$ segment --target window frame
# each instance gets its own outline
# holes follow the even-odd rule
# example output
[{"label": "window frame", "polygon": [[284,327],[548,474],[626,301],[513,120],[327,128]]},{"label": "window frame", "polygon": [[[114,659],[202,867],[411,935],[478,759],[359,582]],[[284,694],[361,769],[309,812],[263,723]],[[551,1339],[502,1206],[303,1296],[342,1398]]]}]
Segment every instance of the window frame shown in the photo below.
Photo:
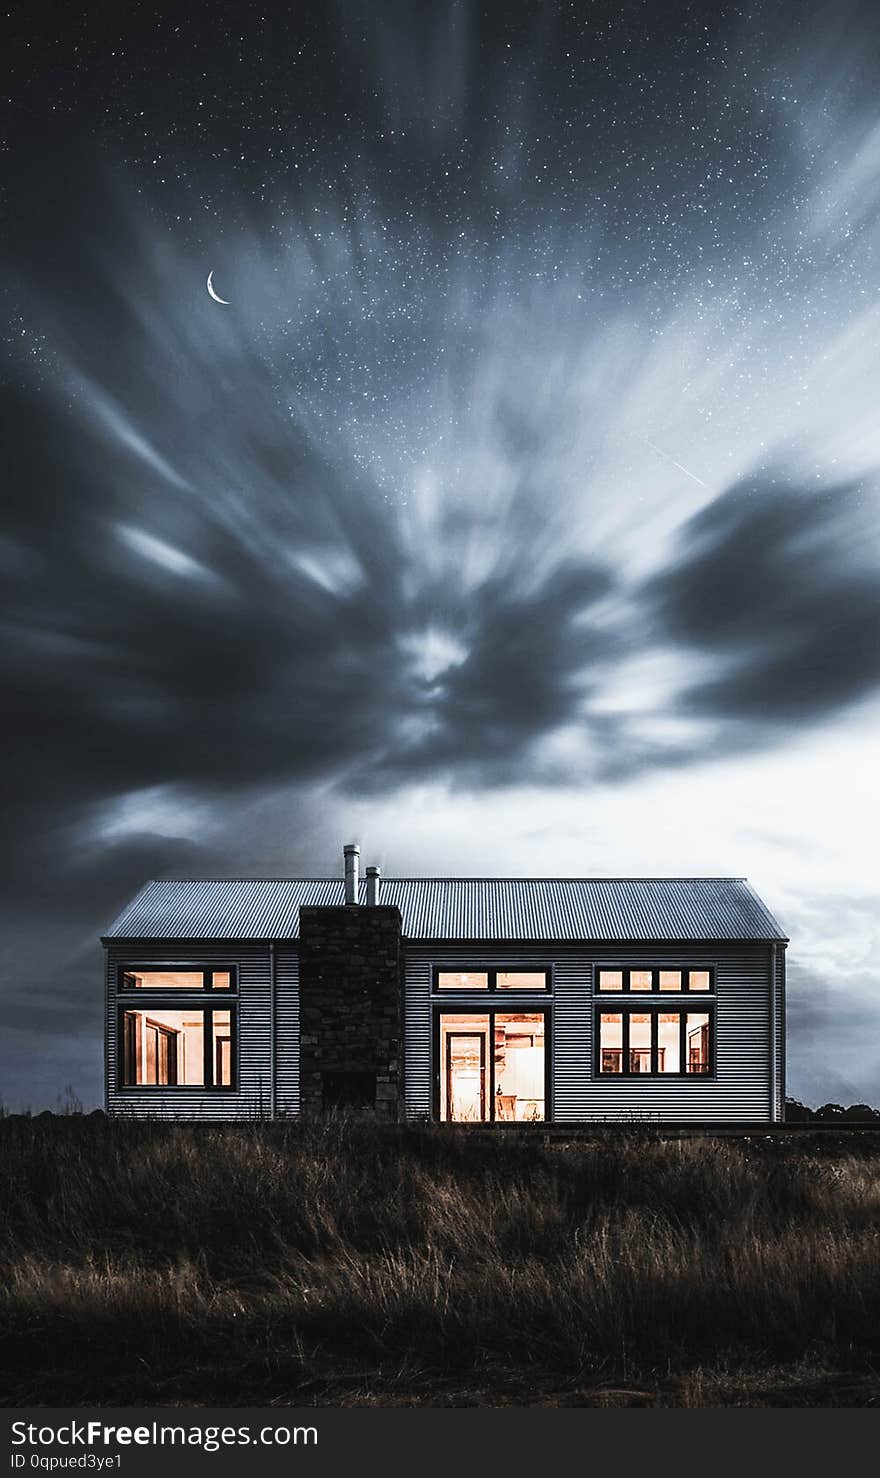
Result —
[{"label": "window frame", "polygon": [[[201,999],[182,1001],[180,1007],[169,1007],[165,1001],[145,1000],[136,1008],[132,992],[117,1006],[116,1087],[119,1092],[150,1095],[179,1094],[188,1095],[213,1094],[228,1094],[238,1091],[239,1073],[238,1034],[238,1011],[235,1005],[203,1005]],[[203,1084],[142,1084],[126,1082],[125,1043],[125,1015],[137,1009],[146,1017],[151,1013],[180,1008],[199,1009],[205,1018],[203,1026]],[[215,1083],[214,1057],[215,1042],[213,1017],[215,1012],[230,1010],[230,1084]]]},{"label": "window frame", "polygon": [[[624,995],[630,998],[638,997],[643,1000],[664,999],[675,1000],[685,996],[689,999],[712,999],[716,993],[716,966],[702,963],[694,964],[665,963],[660,965],[644,964],[622,964],[618,962],[603,962],[595,965],[593,989],[595,995],[601,999],[617,999]],[[671,970],[680,972],[684,983],[676,990],[660,990],[659,973]],[[603,988],[600,983],[600,974],[609,971],[620,972],[624,981],[620,988]],[[630,982],[632,973],[644,973],[651,972],[652,982],[649,990],[632,989]],[[706,990],[690,987],[690,972],[708,973],[710,987]]]},{"label": "window frame", "polygon": [[[531,995],[544,997],[552,992],[552,967],[545,964],[514,966],[508,964],[494,965],[468,965],[460,967],[453,965],[435,964],[432,969],[432,995],[442,1000],[459,995],[465,996],[469,999],[482,1000],[495,993],[505,999],[526,998]],[[485,974],[487,978],[487,987],[465,986],[439,986],[439,976],[449,973],[464,973]],[[512,987],[497,987],[497,976],[502,973],[544,975],[544,986]]]},{"label": "window frame", "polygon": [[[495,1003],[482,1009],[476,1005],[451,1009],[445,1006],[445,997],[432,1003],[432,1074],[431,1111],[432,1123],[448,1125],[454,1122],[440,1118],[442,1061],[440,1052],[441,1030],[441,1014],[488,1016],[488,1042],[494,1041],[494,1016],[512,1014],[505,1006]],[[539,1126],[552,1123],[552,1013],[549,1002],[531,1014],[544,1016],[544,1120],[535,1121]],[[458,1128],[512,1127],[522,1129],[523,1122],[495,1119],[495,1073],[494,1050],[489,1050],[486,1068],[485,1097],[490,1109],[489,1117],[472,1125],[453,1125]],[[498,994],[506,1000],[511,993],[503,991]],[[480,992],[483,997],[489,992]]]},{"label": "window frame", "polygon": [[[229,1094],[238,1092],[240,1080],[239,1019],[239,967],[234,961],[194,959],[163,959],[136,957],[117,963],[115,973],[115,992],[117,1031],[115,1055],[116,1091],[120,1093],[149,1096],[169,1094],[187,1096]],[[144,1014],[181,1009],[200,1010],[203,1015],[203,1076],[205,1080],[202,1084],[148,1084],[126,1083],[125,1038],[125,1014],[138,1009]],[[177,971],[202,972],[202,986],[182,987],[126,986],[126,976],[138,971]],[[215,1083],[215,1054],[214,1014],[226,1010],[230,1012],[230,1084]],[[216,987],[213,983],[214,974],[229,973],[229,987]]]},{"label": "window frame", "polygon": [[[703,1083],[716,1080],[716,1007],[714,1001],[706,1002],[705,1011],[695,1011],[690,1004],[695,996],[706,997],[706,992],[682,992],[671,997],[677,1003],[673,1006],[656,999],[652,1001],[647,992],[637,993],[649,999],[637,1002],[630,997],[626,1002],[621,1001],[621,992],[603,994],[616,1003],[610,1010],[604,1000],[594,999],[593,1036],[593,1077],[604,1082],[623,1080],[660,1082],[684,1080]],[[651,1014],[651,1067],[649,1071],[633,1071],[628,1067],[629,1027],[628,1017],[634,1014]],[[707,1014],[709,1033],[708,1070],[703,1073],[687,1072],[686,1064],[687,1015]],[[677,1014],[681,1019],[679,1034],[681,1066],[677,1072],[660,1071],[658,1066],[658,1039],[657,1018],[662,1014]],[[602,1070],[601,1018],[603,1014],[622,1015],[621,1072],[606,1072]],[[689,998],[685,1005],[681,998],[686,994]]]},{"label": "window frame", "polygon": [[[197,960],[175,960],[171,961],[143,960],[128,960],[116,966],[116,995],[132,1000],[154,996],[164,999],[173,999],[211,995],[227,999],[238,994],[238,967],[235,963]],[[125,977],[139,971],[186,972],[202,972],[202,986],[183,987],[126,986]],[[213,982],[214,974],[229,973],[230,983],[228,987],[214,987]]]}]

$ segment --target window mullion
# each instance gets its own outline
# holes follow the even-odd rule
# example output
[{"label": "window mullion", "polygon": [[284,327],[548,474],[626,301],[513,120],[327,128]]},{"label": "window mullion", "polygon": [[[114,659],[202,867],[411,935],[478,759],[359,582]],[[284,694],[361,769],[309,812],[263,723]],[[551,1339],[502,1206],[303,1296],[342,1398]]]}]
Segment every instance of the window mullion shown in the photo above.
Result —
[{"label": "window mullion", "polygon": [[495,1121],[495,1011],[491,1008],[488,1014],[489,1023],[488,1040],[489,1055],[488,1072],[488,1095],[489,1099],[487,1119],[490,1123]]},{"label": "window mullion", "polygon": [[215,1087],[214,1078],[214,1054],[213,1011],[211,1007],[204,1008],[203,1039],[203,1073],[205,1088]]},{"label": "window mullion", "polygon": [[621,1024],[622,1030],[622,1061],[621,1065],[622,1071],[622,1075],[628,1075],[630,1071],[629,1043],[630,1039],[630,1012],[626,1009],[622,1014],[622,1020]]}]

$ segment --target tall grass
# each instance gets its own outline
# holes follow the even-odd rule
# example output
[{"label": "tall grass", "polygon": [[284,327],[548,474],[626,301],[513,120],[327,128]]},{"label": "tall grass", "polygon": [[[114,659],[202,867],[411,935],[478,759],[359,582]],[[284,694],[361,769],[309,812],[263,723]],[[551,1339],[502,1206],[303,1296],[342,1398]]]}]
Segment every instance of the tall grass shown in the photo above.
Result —
[{"label": "tall grass", "polygon": [[635,1134],[560,1146],[335,1122],[322,1125],[183,1126],[73,1118],[0,1122],[1,1398],[11,1404],[459,1402],[862,1403],[875,1401],[880,1360],[880,1160],[870,1155],[734,1141],[661,1142]]}]

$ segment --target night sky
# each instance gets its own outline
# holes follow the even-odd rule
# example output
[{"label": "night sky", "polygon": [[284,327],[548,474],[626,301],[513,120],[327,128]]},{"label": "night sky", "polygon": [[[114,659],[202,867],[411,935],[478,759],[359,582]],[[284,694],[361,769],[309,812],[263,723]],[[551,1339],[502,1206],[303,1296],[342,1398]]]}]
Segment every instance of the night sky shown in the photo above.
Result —
[{"label": "night sky", "polygon": [[390,874],[747,874],[792,937],[789,959],[789,1092],[810,1102],[880,1101],[880,885],[877,866],[880,681],[880,18],[875,4],[500,4],[324,3],[296,5],[12,7],[3,23],[2,450],[3,915],[0,1091],[7,1106],[54,1107],[69,1085],[88,1108],[101,1099],[102,1004],[100,933],[146,877],[179,874],[338,874],[346,840]]}]

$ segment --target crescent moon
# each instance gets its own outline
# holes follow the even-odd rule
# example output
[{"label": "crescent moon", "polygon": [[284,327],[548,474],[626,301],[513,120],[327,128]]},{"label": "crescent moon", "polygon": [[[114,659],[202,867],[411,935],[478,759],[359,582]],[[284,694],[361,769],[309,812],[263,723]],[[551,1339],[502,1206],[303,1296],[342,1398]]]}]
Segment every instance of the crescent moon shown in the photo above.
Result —
[{"label": "crescent moon", "polygon": [[209,273],[207,279],[207,290],[212,299],[219,304],[229,305],[229,301],[224,299],[217,294],[212,285],[213,269]]}]

